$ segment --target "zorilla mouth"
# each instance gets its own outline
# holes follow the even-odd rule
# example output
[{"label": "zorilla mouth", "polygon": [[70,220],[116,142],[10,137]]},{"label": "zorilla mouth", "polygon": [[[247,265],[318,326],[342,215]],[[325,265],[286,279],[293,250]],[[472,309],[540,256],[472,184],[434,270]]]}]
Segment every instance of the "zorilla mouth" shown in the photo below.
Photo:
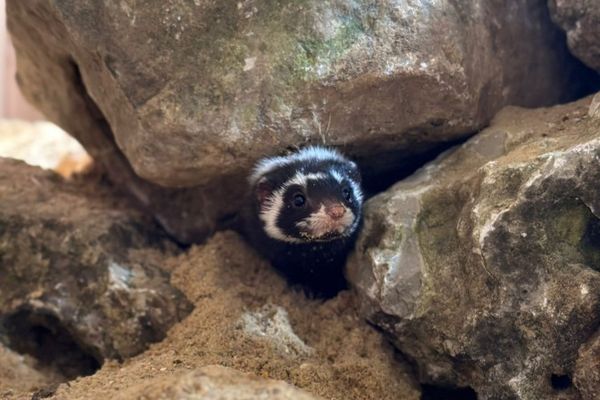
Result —
[{"label": "zorilla mouth", "polygon": [[345,235],[352,226],[355,217],[352,211],[340,203],[324,203],[319,210],[313,213],[308,217],[298,223],[297,226],[306,237],[312,240],[331,240]]}]

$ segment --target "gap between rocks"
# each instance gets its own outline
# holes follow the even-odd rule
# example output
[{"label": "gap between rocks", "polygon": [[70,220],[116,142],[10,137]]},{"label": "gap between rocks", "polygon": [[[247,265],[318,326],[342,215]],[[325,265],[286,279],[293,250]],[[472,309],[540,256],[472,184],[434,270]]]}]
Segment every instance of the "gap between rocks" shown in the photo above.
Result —
[{"label": "gap between rocks", "polygon": [[5,317],[0,322],[0,328],[3,333],[0,337],[7,347],[21,354],[26,354],[31,356],[36,360],[38,369],[62,378],[61,382],[66,382],[81,376],[88,376],[94,374],[101,366],[103,362],[102,358],[94,355],[79,342],[76,334],[72,334],[56,317],[49,314],[39,313],[31,310],[23,309]]},{"label": "gap between rocks", "polygon": [[[437,158],[443,153],[454,147],[463,144],[478,132],[471,132],[458,139],[450,141],[438,143],[413,154],[408,154],[404,151],[398,151],[396,158],[398,161],[396,167],[383,173],[375,175],[364,174],[363,185],[367,199],[380,193],[385,191],[394,184],[409,177],[418,170]],[[487,126],[480,128],[484,130]]]},{"label": "gap between rocks", "polygon": [[448,387],[433,385],[423,384],[421,387],[422,393],[421,400],[478,400],[477,393],[470,387]]},{"label": "gap between rocks", "polygon": [[573,385],[571,377],[567,375],[562,375],[552,374],[550,378],[551,385],[554,390],[559,391],[563,391],[569,389]]}]

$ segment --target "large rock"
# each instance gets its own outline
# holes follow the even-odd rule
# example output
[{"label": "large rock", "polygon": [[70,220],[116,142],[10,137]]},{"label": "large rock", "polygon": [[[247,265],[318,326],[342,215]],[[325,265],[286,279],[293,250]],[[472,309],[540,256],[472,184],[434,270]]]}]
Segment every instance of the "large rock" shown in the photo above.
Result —
[{"label": "large rock", "polygon": [[547,0],[553,20],[566,32],[568,45],[573,54],[583,61],[588,66],[600,72],[600,3],[595,0]]},{"label": "large rock", "polygon": [[100,185],[83,182],[66,183],[57,175],[10,159],[0,159],[0,284],[0,336],[15,350],[36,356],[41,364],[55,369],[67,379],[82,374],[92,373],[105,358],[122,359],[139,353],[151,343],[162,339],[170,327],[189,313],[191,307],[184,295],[169,284],[169,275],[163,264],[166,256],[175,254],[176,250],[157,226],[138,212],[130,209]]},{"label": "large rock", "polygon": [[540,106],[554,103],[573,95],[574,79],[585,80],[560,40],[560,31],[550,21],[545,3],[537,0],[519,2],[508,8],[503,1],[440,2],[304,1],[146,1],[96,2],[36,0],[28,1],[8,0],[8,23],[18,55],[19,81],[26,96],[54,121],[78,138],[91,155],[107,169],[113,181],[130,191],[180,241],[200,240],[230,217],[240,206],[248,169],[260,157],[289,147],[317,141],[341,147],[362,162],[367,175],[398,167],[408,154],[420,153],[442,142],[461,137],[482,127],[505,104]]},{"label": "large rock", "polygon": [[142,398],[148,400],[161,399],[184,400],[191,398],[201,400],[313,400],[320,399],[281,381],[275,381],[241,373],[233,369],[212,365],[189,372],[176,375],[166,378],[156,379],[151,383],[132,387],[117,397],[117,399],[127,400],[135,398]]},{"label": "large rock", "polygon": [[[349,266],[349,277],[362,299],[364,313],[368,319],[388,333],[397,347],[417,364],[420,381],[433,384],[475,388],[481,399],[578,399],[572,380],[579,348],[587,342],[600,323],[600,142],[600,124],[587,113],[591,98],[556,108],[531,110],[509,107],[500,112],[489,128],[367,203],[364,228]],[[597,375],[589,374],[578,379],[589,388]]]}]

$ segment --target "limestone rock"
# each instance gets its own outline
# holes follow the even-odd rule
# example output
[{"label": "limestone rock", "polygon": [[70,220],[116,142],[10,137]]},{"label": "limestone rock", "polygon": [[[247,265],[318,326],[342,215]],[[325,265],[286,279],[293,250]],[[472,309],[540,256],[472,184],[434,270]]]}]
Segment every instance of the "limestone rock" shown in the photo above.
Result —
[{"label": "limestone rock", "polygon": [[548,0],[551,15],[553,19],[567,34],[567,41],[569,48],[573,54],[583,61],[588,66],[600,72],[600,4],[595,0]]},{"label": "limestone rock", "polygon": [[[349,265],[349,278],[363,301],[363,311],[367,318],[389,334],[396,346],[417,365],[420,381],[433,384],[475,388],[481,399],[577,399],[576,389],[567,383],[573,378],[578,350],[598,328],[600,321],[600,144],[600,125],[587,114],[591,98],[555,108],[531,110],[509,107],[502,110],[489,127],[458,148],[445,154],[410,177],[367,202],[364,227]],[[553,376],[565,378],[567,388],[553,382]]]},{"label": "limestone rock", "polygon": [[[14,160],[0,159],[0,288],[0,337],[4,336],[12,349],[39,356],[41,361],[54,366],[68,379],[83,373],[90,373],[106,358],[125,358],[141,352],[152,342],[162,339],[169,328],[190,312],[190,304],[183,294],[169,285],[169,273],[163,269],[165,256],[175,254],[175,249],[162,230],[138,212],[130,209],[99,184],[80,182],[66,183],[60,176]],[[72,350],[74,363],[61,364],[62,357]]]},{"label": "limestone rock", "polygon": [[175,236],[183,242],[200,241],[218,226],[224,225],[241,206],[248,168],[260,157],[310,142],[321,142],[340,147],[361,162],[367,175],[396,168],[405,158],[479,129],[505,104],[541,106],[569,98],[577,81],[586,81],[560,40],[560,31],[551,23],[545,3],[531,0],[508,6],[502,1],[375,2],[371,1],[224,1],[193,0],[97,2],[34,0],[7,0],[8,23],[18,55],[19,81],[26,96],[54,121],[76,137],[118,185],[126,189]]},{"label": "limestone rock", "polygon": [[597,119],[595,120],[600,120],[600,93],[598,93],[593,97],[588,110],[588,115],[592,118]]},{"label": "limestone rock", "polygon": [[292,357],[296,355],[309,355],[314,351],[304,343],[296,334],[290,324],[287,311],[281,307],[271,304],[267,304],[260,309],[244,313],[240,320],[240,325],[245,333],[260,340],[264,340],[270,343],[283,354]]},{"label": "limestone rock", "polygon": [[245,374],[230,368],[212,365],[186,373],[177,375],[167,378],[157,379],[151,383],[133,387],[116,398],[126,400],[134,398],[142,398],[147,400],[160,399],[185,400],[191,398],[201,400],[313,400],[321,399],[281,381],[276,381]]}]

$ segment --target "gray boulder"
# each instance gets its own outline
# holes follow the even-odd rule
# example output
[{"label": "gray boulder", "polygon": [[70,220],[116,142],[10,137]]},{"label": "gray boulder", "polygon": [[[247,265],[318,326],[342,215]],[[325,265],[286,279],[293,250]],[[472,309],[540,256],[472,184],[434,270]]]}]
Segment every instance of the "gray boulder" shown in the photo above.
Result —
[{"label": "gray boulder", "polygon": [[503,105],[544,106],[571,97],[577,70],[548,15],[546,5],[538,1],[517,2],[508,8],[503,1],[441,2],[303,1],[272,2],[268,0],[218,2],[198,0],[95,2],[38,0],[7,0],[8,23],[18,55],[20,87],[31,102],[80,141],[117,184],[130,192],[168,231],[183,242],[198,241],[226,222],[241,206],[248,168],[260,157],[311,142],[338,146],[362,162],[367,176],[394,168],[409,155],[422,152],[481,128]]},{"label": "gray boulder", "polygon": [[40,363],[57,371],[66,379],[93,372],[105,358],[121,359],[140,353],[151,343],[162,339],[168,329],[191,311],[191,305],[182,293],[170,285],[168,272],[162,265],[167,256],[176,254],[176,249],[159,227],[138,212],[131,209],[102,186],[93,182],[66,182],[56,174],[9,159],[0,159],[0,284],[0,337],[14,350],[37,357]]},{"label": "gray boulder", "polygon": [[600,325],[600,138],[600,125],[588,112],[591,97],[575,103],[546,109],[529,110],[509,107],[500,112],[489,127],[458,148],[448,152],[410,177],[368,201],[365,214],[365,224],[349,266],[349,278],[362,300],[364,316],[388,333],[398,349],[416,363],[421,382],[445,386],[472,386],[482,399],[577,399],[582,386],[598,388],[597,375],[580,372],[573,387],[572,380],[579,351]]}]

